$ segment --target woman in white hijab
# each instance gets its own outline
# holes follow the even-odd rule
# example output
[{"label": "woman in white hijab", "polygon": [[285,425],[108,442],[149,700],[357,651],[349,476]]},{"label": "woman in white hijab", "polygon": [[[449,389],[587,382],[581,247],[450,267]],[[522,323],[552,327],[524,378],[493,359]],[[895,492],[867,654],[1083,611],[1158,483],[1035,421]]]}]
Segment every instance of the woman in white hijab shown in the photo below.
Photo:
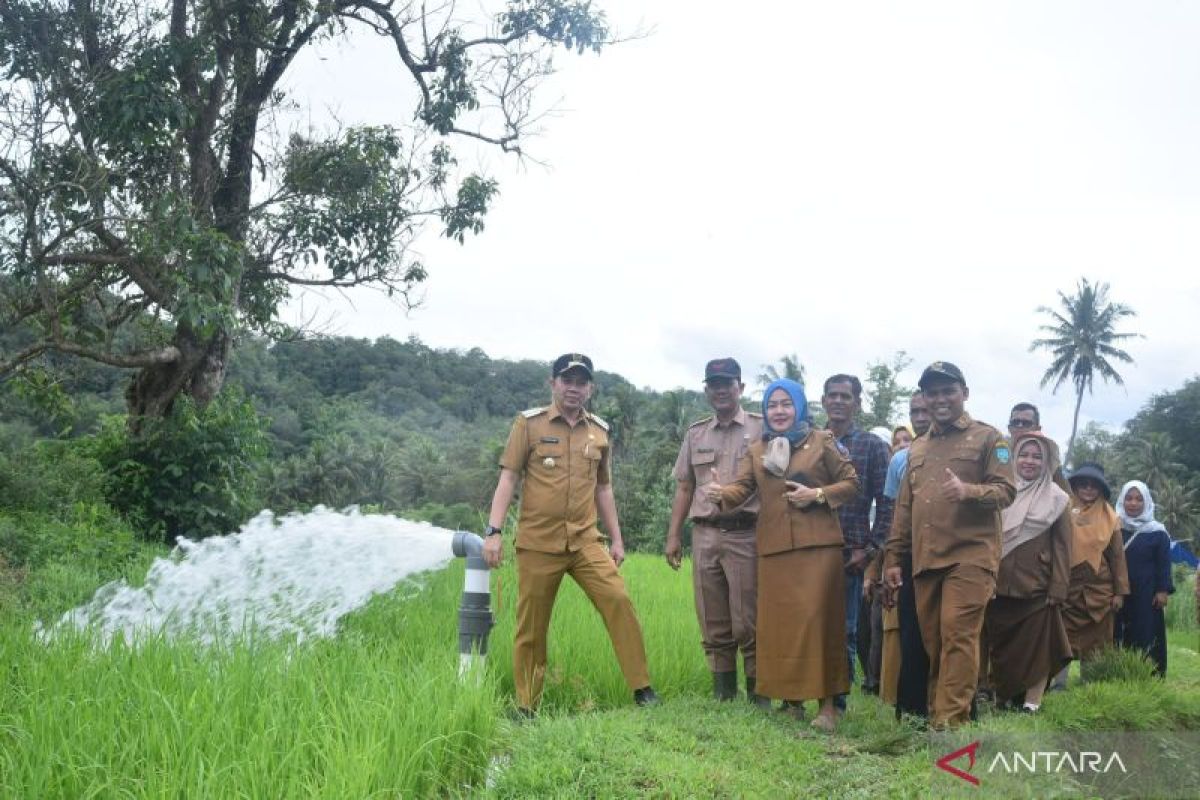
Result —
[{"label": "woman in white hijab", "polygon": [[1071,661],[1072,652],[1060,609],[1068,594],[1072,532],[1068,495],[1052,480],[1058,468],[1057,451],[1039,431],[1021,434],[1014,444],[1017,495],[1013,503],[1002,512],[1001,561],[997,577],[996,596],[989,605],[985,621],[987,640],[990,646],[990,680],[1000,704],[1006,703],[1027,713],[1037,713],[1049,679]]},{"label": "woman in white hijab", "polygon": [[1170,537],[1165,527],[1154,518],[1155,505],[1146,483],[1137,480],[1126,482],[1115,506],[1121,522],[1123,543],[1131,593],[1116,618],[1115,639],[1120,646],[1141,649],[1151,660],[1159,677],[1165,676],[1167,660],[1165,614],[1169,594],[1174,592],[1170,566]]}]

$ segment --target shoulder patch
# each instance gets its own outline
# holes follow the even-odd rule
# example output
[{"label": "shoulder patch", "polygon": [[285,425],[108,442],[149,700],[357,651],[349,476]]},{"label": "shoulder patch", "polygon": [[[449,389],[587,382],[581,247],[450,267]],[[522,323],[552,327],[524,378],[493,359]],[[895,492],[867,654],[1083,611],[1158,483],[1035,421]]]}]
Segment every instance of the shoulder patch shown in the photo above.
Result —
[{"label": "shoulder patch", "polygon": [[715,418],[711,415],[700,419],[690,424],[688,428],[693,428],[707,423],[713,420]]},{"label": "shoulder patch", "polygon": [[521,412],[521,415],[526,418],[533,418],[546,411],[548,407],[538,407],[525,410]]},{"label": "shoulder patch", "polygon": [[610,428],[609,424],[597,415],[593,414],[589,414],[589,419],[600,427],[607,432]]},{"label": "shoulder patch", "polygon": [[1011,458],[1011,454],[1008,440],[1003,437],[997,440],[994,447],[997,459],[1002,464],[1008,464]]}]

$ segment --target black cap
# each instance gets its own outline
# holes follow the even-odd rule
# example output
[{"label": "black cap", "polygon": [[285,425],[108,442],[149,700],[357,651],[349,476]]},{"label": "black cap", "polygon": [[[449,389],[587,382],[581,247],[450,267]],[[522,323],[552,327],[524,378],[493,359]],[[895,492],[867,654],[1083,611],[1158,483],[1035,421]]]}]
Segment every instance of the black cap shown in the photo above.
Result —
[{"label": "black cap", "polygon": [[1099,485],[1106,500],[1111,500],[1112,491],[1106,479],[1103,466],[1094,462],[1084,462],[1070,473],[1068,481],[1072,488],[1075,489],[1075,482],[1080,479],[1089,479],[1094,481]]},{"label": "black cap", "polygon": [[560,356],[553,362],[552,371],[552,377],[558,377],[563,373],[571,369],[576,368],[582,369],[586,372],[589,379],[593,378],[593,365],[591,360],[588,356],[577,353],[568,353]]},{"label": "black cap", "polygon": [[711,360],[706,364],[704,382],[717,378],[726,378],[741,381],[741,371],[739,363],[731,357]]},{"label": "black cap", "polygon": [[937,378],[943,378],[955,381],[965,386],[966,382],[962,372],[957,366],[949,362],[941,361],[936,361],[925,368],[918,382],[919,388],[924,389],[927,383]]}]

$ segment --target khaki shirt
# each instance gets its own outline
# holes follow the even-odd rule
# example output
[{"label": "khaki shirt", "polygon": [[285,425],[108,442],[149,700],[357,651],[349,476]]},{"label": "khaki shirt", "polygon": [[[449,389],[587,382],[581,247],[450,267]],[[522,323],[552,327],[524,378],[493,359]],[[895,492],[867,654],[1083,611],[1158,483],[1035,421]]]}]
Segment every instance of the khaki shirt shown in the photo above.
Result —
[{"label": "khaki shirt", "polygon": [[711,470],[716,468],[719,484],[724,485],[731,483],[737,478],[739,461],[745,457],[751,444],[761,440],[763,429],[762,415],[739,409],[736,415],[728,424],[721,425],[715,416],[703,419],[691,425],[685,433],[674,468],[674,477],[679,483],[687,485],[692,494],[689,518],[713,522],[738,516],[757,515],[760,503],[756,492],[740,505],[728,511],[723,511],[698,490],[712,481]]},{"label": "khaki shirt", "polygon": [[757,553],[762,556],[808,547],[843,546],[844,540],[836,508],[858,496],[859,482],[850,459],[838,446],[832,434],[822,430],[812,430],[799,446],[792,450],[787,475],[804,474],[808,479],[807,487],[824,489],[826,502],[815,504],[803,510],[794,508],[787,502],[785,478],[773,475],[763,465],[764,444],[761,440],[754,443],[741,463],[737,480],[723,487],[722,508],[731,509],[740,505],[757,490],[760,496],[761,506],[756,528]]},{"label": "khaki shirt", "polygon": [[599,539],[595,493],[598,485],[610,483],[608,424],[594,415],[584,412],[574,426],[568,424],[555,405],[522,412],[513,423],[505,449],[499,460],[500,466],[524,474],[516,543],[518,548],[554,553],[573,551]]},{"label": "khaki shirt", "polygon": [[[902,481],[891,532],[887,542],[885,564],[888,568],[901,566],[904,556],[912,554],[913,574],[958,565],[975,565],[996,574],[1000,562],[1001,510],[1014,501],[1016,492],[1011,463],[1012,455],[1007,437],[993,427],[976,421],[965,413],[945,429],[935,424],[928,433],[914,441],[909,449],[907,472]],[[967,497],[961,503],[943,499],[941,491],[947,467],[966,485]]]}]

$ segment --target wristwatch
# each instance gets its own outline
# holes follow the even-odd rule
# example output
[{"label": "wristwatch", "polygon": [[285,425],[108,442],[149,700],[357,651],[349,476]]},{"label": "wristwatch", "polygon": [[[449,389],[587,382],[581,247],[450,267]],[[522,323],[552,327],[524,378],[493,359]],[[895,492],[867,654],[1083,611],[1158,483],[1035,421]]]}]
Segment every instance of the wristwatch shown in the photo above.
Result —
[{"label": "wristwatch", "polygon": [[816,501],[823,504],[827,502],[825,494],[822,488],[818,487],[816,490]]},{"label": "wristwatch", "polygon": [[490,537],[494,535],[498,535],[502,534],[502,528],[489,525],[485,529],[485,538]]}]

